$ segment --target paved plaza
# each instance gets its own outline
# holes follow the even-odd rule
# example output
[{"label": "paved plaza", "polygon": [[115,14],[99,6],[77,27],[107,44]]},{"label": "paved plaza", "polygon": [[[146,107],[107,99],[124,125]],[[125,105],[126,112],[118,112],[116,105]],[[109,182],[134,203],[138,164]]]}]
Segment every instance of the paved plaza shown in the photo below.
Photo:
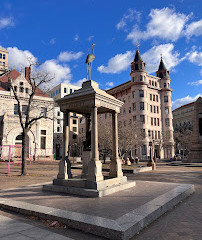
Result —
[{"label": "paved plaza", "polygon": [[[133,240],[140,239],[183,239],[201,239],[202,231],[200,224],[202,217],[202,206],[201,208],[202,192],[201,182],[202,174],[202,167],[195,165],[195,167],[175,166],[169,166],[164,164],[160,164],[156,171],[143,173],[131,174],[127,174],[128,180],[136,180],[138,185],[138,181],[151,181],[151,184],[155,185],[155,182],[165,182],[178,183],[195,184],[195,193],[151,224],[137,235],[132,238]],[[1,215],[14,219],[18,218],[17,221],[24,221],[27,225],[27,220],[29,220],[29,224],[44,230],[49,231],[54,234],[59,234],[63,237],[74,239],[103,239],[105,238],[99,237],[66,227],[57,228],[46,225],[42,222],[36,219],[28,219],[29,218],[19,214],[9,213],[2,210]],[[13,169],[14,179],[20,179],[17,181],[13,181],[13,187],[17,187],[45,182],[49,182],[57,171],[57,164],[52,163],[50,164],[44,164],[44,169],[47,173],[40,172],[37,165],[30,165],[30,175],[22,178],[17,176],[17,169]],[[1,179],[0,188],[6,189],[5,182],[11,189],[12,185],[12,178],[1,171]],[[25,188],[24,193],[26,197],[27,194],[27,202],[33,202],[37,201],[38,195],[34,197],[32,193],[29,198]],[[123,203],[119,203],[125,208],[116,210],[116,216],[123,214],[124,209],[129,208],[131,204],[128,206],[124,205],[124,200]],[[72,206],[71,211],[77,211],[78,205],[78,199]],[[65,206],[65,201],[58,197],[56,200],[61,202],[61,209]],[[110,214],[110,210],[103,213],[102,211],[96,214],[101,215],[106,213]],[[14,197],[21,199],[25,196],[17,195]],[[82,204],[85,204],[85,198],[80,207],[85,212]],[[110,201],[109,208],[113,209],[113,205]],[[79,170],[73,170],[75,174],[79,174]],[[71,201],[69,197],[65,196],[66,201]],[[91,201],[88,205],[92,206],[92,212],[93,210],[93,205]],[[47,199],[47,204],[49,207],[50,199]],[[7,226],[11,224],[8,220],[4,219],[7,221]],[[1,195],[7,193],[4,189]],[[34,180],[30,184],[30,178]],[[138,199],[134,200],[138,205]],[[21,238],[24,239],[30,239],[27,234],[27,238]],[[161,192],[162,188],[157,190]],[[36,235],[34,239],[38,239]],[[170,189],[163,189],[166,191]],[[113,218],[114,214],[110,217]]]}]

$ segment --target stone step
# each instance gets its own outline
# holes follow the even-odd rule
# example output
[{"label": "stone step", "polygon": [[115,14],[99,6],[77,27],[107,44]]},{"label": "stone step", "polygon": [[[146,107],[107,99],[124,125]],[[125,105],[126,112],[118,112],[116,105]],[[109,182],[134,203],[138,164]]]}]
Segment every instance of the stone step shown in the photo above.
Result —
[{"label": "stone step", "polygon": [[43,185],[43,189],[44,191],[48,191],[64,193],[76,195],[91,197],[102,197],[120,191],[133,187],[136,185],[136,182],[132,181],[128,181],[128,182],[121,184],[115,184],[113,185],[100,190],[83,188],[73,187],[69,186],[53,185],[54,184],[47,185]]}]

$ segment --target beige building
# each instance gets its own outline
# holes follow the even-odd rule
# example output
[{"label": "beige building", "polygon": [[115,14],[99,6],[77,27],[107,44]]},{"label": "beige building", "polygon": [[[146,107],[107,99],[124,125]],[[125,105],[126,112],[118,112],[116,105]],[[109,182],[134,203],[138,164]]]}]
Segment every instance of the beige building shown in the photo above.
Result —
[{"label": "beige building", "polygon": [[[54,137],[53,144],[54,152],[56,156],[56,159],[60,159],[62,156],[63,126],[63,112],[60,111],[60,107],[55,103],[54,110]],[[72,93],[80,88],[80,87],[73,85],[69,84],[61,83],[49,91],[49,96],[55,100],[55,101],[64,97],[67,95]],[[72,155],[76,155],[75,152],[77,148],[76,144],[78,139],[78,127],[79,115],[71,112],[70,117],[71,115],[70,126],[70,144],[72,149],[71,154]]]},{"label": "beige building", "polygon": [[[166,159],[174,156],[173,124],[171,94],[172,90],[170,87],[171,78],[170,80],[169,72],[166,68],[162,58],[161,59],[158,70],[156,73],[157,76],[149,75],[146,71],[146,64],[141,57],[138,49],[137,49],[134,60],[131,64],[131,73],[130,71],[131,80],[106,91],[124,103],[118,116],[118,121],[119,127],[131,128],[131,126],[136,125],[137,134],[139,137],[139,141],[134,143],[132,152],[133,156],[137,156],[142,159],[147,159],[150,154],[150,146],[152,143],[152,155],[156,154],[157,157]],[[107,118],[110,118],[110,114],[104,114],[101,119],[107,121]]]},{"label": "beige building", "polygon": [[[8,145],[12,145],[12,157],[16,156],[20,156],[21,152],[20,148],[22,143],[22,138],[21,134],[22,130],[20,125],[18,113],[18,106],[12,90],[9,85],[12,84],[19,98],[22,109],[21,109],[24,119],[26,116],[26,111],[28,103],[28,99],[31,87],[27,79],[28,79],[26,74],[29,74],[29,68],[26,67],[25,76],[20,73],[15,69],[11,70],[8,69],[8,52],[3,49],[0,49],[0,58],[2,55],[5,62],[0,70],[0,146],[4,146],[1,149],[1,156],[2,154],[2,150],[5,157],[8,153]],[[45,93],[38,88],[36,91],[33,102],[30,114],[31,118],[37,117],[41,115],[47,116],[49,118],[42,118],[32,125],[31,129],[28,133],[28,140],[27,145],[30,156],[34,154],[37,156],[41,155],[44,156],[51,156],[53,149],[53,122],[51,118],[53,118],[53,99],[51,98]],[[8,80],[8,76],[11,78],[11,84]]]},{"label": "beige building", "polygon": [[173,110],[173,126],[175,131],[184,130],[192,130],[193,128],[193,120],[194,106],[194,102],[190,103],[189,103],[182,106]]}]

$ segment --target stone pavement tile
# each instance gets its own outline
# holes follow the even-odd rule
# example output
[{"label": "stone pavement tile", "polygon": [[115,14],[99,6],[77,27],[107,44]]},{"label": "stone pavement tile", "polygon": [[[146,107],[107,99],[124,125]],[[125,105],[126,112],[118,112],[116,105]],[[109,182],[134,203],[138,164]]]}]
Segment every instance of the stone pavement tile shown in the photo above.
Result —
[{"label": "stone pavement tile", "polygon": [[1,240],[33,240],[33,238],[30,238],[26,236],[24,236],[19,233],[14,233],[16,234],[12,234],[7,236],[2,237]]},{"label": "stone pavement tile", "polygon": [[55,240],[73,240],[73,239],[44,229],[42,228],[36,227],[30,224],[24,223],[23,221],[15,220],[17,219],[12,219],[2,215],[0,215],[0,239],[3,240],[28,240],[32,239]]},{"label": "stone pavement tile", "polygon": [[57,234],[52,232],[38,227],[33,227],[33,228],[23,231],[20,232],[21,234],[30,238],[33,239],[54,240],[54,239],[61,240],[71,240],[73,239]]},{"label": "stone pavement tile", "polygon": [[33,226],[22,222],[11,219],[7,217],[1,215],[0,218],[0,238],[3,238],[1,237],[6,236],[14,233],[18,233],[18,232],[32,228]]}]

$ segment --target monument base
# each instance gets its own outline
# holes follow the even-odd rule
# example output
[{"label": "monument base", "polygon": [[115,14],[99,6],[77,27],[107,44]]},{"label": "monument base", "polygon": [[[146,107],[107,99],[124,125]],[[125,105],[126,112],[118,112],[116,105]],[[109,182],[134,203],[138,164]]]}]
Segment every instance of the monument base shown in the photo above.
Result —
[{"label": "monument base", "polygon": [[43,186],[43,191],[48,191],[64,193],[82,196],[91,197],[102,197],[120,191],[136,186],[136,182],[134,181],[127,182],[127,177],[123,176],[124,177],[117,178],[113,178],[97,182],[93,181],[89,181],[85,179],[67,179],[69,180],[61,179],[55,179],[53,180],[53,184]]}]

